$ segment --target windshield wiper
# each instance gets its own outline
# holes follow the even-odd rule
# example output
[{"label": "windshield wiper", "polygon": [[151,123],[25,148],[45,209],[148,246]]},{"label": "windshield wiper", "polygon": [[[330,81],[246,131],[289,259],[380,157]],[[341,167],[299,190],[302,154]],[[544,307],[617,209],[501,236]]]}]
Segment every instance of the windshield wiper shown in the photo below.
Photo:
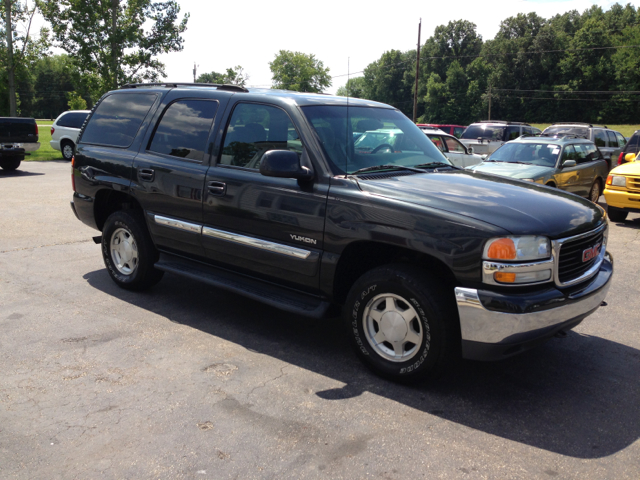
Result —
[{"label": "windshield wiper", "polygon": [[414,167],[419,168],[426,168],[442,166],[445,167],[450,167],[456,169],[462,169],[452,164],[448,164],[443,162],[431,162],[429,163],[417,165]]},{"label": "windshield wiper", "polygon": [[367,167],[359,169],[349,174],[354,175],[361,173],[379,170],[390,169],[399,169],[413,171],[419,173],[425,173],[420,169],[401,165],[387,164],[383,164],[385,165],[380,165]]}]

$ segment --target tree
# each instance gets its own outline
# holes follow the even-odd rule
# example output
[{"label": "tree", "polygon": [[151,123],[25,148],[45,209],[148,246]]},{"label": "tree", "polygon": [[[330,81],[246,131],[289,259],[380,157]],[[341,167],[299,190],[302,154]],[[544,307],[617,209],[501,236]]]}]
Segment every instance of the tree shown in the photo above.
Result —
[{"label": "tree", "polygon": [[181,35],[186,29],[189,13],[179,20],[180,8],[176,0],[157,2],[153,0],[37,0],[44,17],[51,25],[57,45],[75,59],[82,73],[96,75],[103,92],[131,82],[156,81],[165,77],[164,64],[155,58],[160,53],[182,51],[183,39]]},{"label": "tree", "polygon": [[18,112],[18,100],[15,87],[30,83],[30,69],[34,62],[48,50],[49,44],[48,29],[42,28],[37,36],[31,35],[31,21],[35,12],[35,6],[29,7],[28,3],[17,0],[1,0],[0,5],[0,11],[3,21],[0,25],[0,112],[4,115],[9,114],[14,117]]},{"label": "tree", "polygon": [[87,110],[87,103],[77,92],[73,91],[74,92],[68,92],[66,96],[67,96],[68,100],[68,106],[70,110]]},{"label": "tree", "polygon": [[357,98],[366,98],[366,86],[364,77],[358,77],[347,80],[346,85],[339,87],[336,93],[337,96],[347,96]]},{"label": "tree", "polygon": [[329,74],[329,67],[325,68],[323,62],[315,58],[313,54],[308,55],[300,52],[295,52],[284,50],[280,50],[273,61],[269,63],[272,74],[272,88],[315,93],[321,92],[332,84]]},{"label": "tree", "polygon": [[404,52],[396,50],[384,52],[380,59],[368,65],[364,72],[364,78],[366,98],[395,106],[409,116],[413,109],[413,92],[415,81],[415,64],[416,54],[415,50]]},{"label": "tree", "polygon": [[202,74],[197,78],[196,83],[230,84],[244,86],[249,79],[249,76],[244,71],[243,67],[239,66],[232,68],[227,68],[226,73],[223,74],[215,72],[206,73]]}]

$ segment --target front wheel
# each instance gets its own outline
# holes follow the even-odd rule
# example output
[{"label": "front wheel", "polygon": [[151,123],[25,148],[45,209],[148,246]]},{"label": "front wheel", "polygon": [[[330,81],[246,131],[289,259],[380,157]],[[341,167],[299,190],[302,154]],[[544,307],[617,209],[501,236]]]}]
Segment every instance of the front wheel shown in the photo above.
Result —
[{"label": "front wheel", "polygon": [[141,215],[132,211],[118,211],[108,217],[103,228],[102,243],[103,260],[111,277],[116,284],[122,288],[132,290],[143,290],[157,283],[163,277],[163,272],[155,269],[154,264],[157,260],[158,254],[147,230]]},{"label": "front wheel", "polygon": [[608,209],[608,215],[611,220],[615,222],[622,222],[626,220],[628,213],[627,211],[626,211],[609,206]]},{"label": "front wheel", "polygon": [[597,203],[601,195],[600,180],[596,179],[593,184],[590,191],[589,195],[589,199],[594,203]]},{"label": "front wheel", "polygon": [[453,360],[459,352],[459,325],[453,297],[453,290],[447,292],[436,281],[419,269],[403,265],[390,265],[373,269],[358,279],[350,291],[345,307],[345,316],[351,341],[359,358],[377,374],[393,380],[407,383],[437,377]]}]

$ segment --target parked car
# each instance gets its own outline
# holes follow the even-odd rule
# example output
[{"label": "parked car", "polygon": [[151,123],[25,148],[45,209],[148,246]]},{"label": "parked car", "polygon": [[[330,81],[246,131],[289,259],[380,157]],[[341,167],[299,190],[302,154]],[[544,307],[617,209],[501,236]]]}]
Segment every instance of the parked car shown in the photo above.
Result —
[{"label": "parked car", "polygon": [[540,130],[526,123],[518,122],[492,121],[483,121],[469,125],[463,133],[460,139],[465,146],[473,148],[474,153],[482,155],[487,155],[494,152],[495,150],[508,141],[513,140],[523,135],[531,135],[540,134]]},{"label": "parked car", "polygon": [[609,172],[604,193],[608,209],[609,216],[613,221],[620,222],[625,220],[629,212],[633,212],[640,213],[640,161],[636,158],[635,160],[616,167]]},{"label": "parked car", "polygon": [[[607,253],[608,224],[604,208],[566,192],[455,167],[405,114],[390,106],[366,100],[277,90],[249,89],[234,85],[202,86],[171,84],[131,85],[103,96],[83,127],[72,163],[73,211],[82,222],[100,231],[101,252],[108,274],[119,287],[138,291],[156,284],[166,272],[204,282],[301,316],[325,318],[342,308],[346,333],[358,357],[377,374],[400,381],[415,381],[438,375],[460,352],[465,358],[495,360],[516,354],[579,324],[603,303],[611,283],[614,262]],[[352,138],[355,119],[367,136],[377,137],[371,143]],[[393,132],[410,151],[380,141]]]},{"label": "parked car", "polygon": [[445,133],[438,128],[422,126],[420,128],[444,155],[455,165],[459,167],[465,168],[482,162],[483,157],[474,153],[472,147],[467,147],[452,135]]},{"label": "parked car", "polygon": [[581,137],[591,141],[598,147],[607,162],[609,169],[613,167],[616,160],[627,142],[624,136],[619,132],[612,130],[605,126],[592,125],[587,123],[567,122],[555,123],[545,129],[541,134],[547,136],[553,136],[572,135]]},{"label": "parked car", "polygon": [[74,111],[67,111],[58,116],[51,127],[51,137],[50,146],[56,150],[61,151],[64,159],[69,161],[72,159],[80,130],[90,111],[88,110],[78,110]]},{"label": "parked car", "polygon": [[3,170],[12,171],[17,169],[22,161],[30,152],[35,151],[41,146],[38,140],[38,127],[34,118],[4,117],[0,117],[0,166]]},{"label": "parked car", "polygon": [[580,138],[567,138],[523,137],[507,143],[495,151],[482,163],[470,168],[475,171],[505,176],[558,188],[588,198],[596,204],[601,194],[608,171],[608,166],[601,153],[593,142]]},{"label": "parked car", "polygon": [[449,124],[417,124],[418,127],[432,127],[437,128],[443,131],[448,134],[455,136],[456,138],[460,138],[462,134],[467,127],[465,126]]},{"label": "parked car", "polygon": [[[618,155],[617,160],[617,165],[621,165],[630,161],[634,161],[637,155],[640,150],[640,130],[636,130],[626,142],[626,144],[622,150]],[[612,166],[616,166],[615,157],[611,159],[614,160]]]}]

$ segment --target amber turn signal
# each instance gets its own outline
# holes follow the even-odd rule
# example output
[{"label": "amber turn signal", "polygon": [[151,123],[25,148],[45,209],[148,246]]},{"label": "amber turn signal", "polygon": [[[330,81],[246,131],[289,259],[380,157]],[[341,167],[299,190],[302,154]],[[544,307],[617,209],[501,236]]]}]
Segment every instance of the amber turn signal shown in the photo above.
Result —
[{"label": "amber turn signal", "polygon": [[495,281],[502,283],[514,283],[516,279],[516,273],[499,272],[495,272],[494,277]]}]

